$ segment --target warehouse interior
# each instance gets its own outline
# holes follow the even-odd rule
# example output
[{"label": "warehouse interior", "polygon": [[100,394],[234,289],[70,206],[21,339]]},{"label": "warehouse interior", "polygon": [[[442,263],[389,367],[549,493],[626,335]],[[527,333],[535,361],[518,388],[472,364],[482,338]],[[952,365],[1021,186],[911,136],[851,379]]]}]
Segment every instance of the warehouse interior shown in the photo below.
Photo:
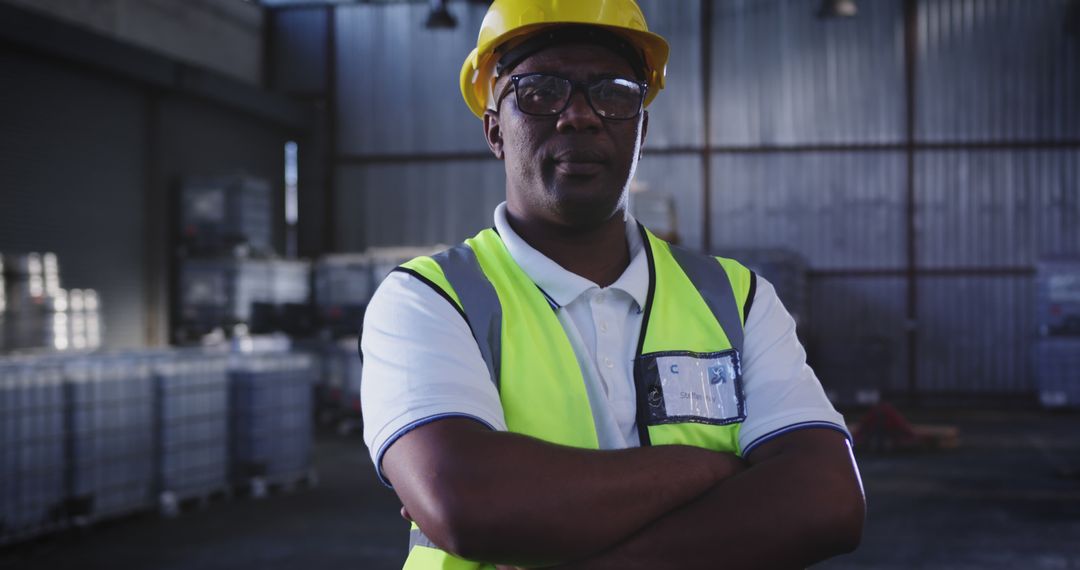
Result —
[{"label": "warehouse interior", "polygon": [[[440,251],[491,225],[493,209],[506,197],[503,166],[486,147],[480,123],[462,103],[457,77],[490,3],[478,0],[0,0],[0,568],[205,568],[401,567],[410,539],[397,496],[378,481],[361,434],[359,334],[366,302],[388,271],[414,256]],[[853,428],[869,506],[861,547],[819,568],[1080,568],[1080,0],[638,0],[651,28],[672,44],[665,89],[651,106],[648,136],[631,191],[631,212],[650,229],[692,250],[737,258],[775,284],[829,398]]]}]

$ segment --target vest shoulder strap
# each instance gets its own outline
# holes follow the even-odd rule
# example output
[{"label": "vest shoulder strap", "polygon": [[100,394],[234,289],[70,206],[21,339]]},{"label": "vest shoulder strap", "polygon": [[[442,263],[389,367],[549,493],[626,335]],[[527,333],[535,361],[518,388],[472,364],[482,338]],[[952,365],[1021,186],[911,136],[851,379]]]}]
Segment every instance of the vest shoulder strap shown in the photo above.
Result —
[{"label": "vest shoulder strap", "polygon": [[497,294],[492,284],[484,274],[473,250],[467,244],[461,244],[433,256],[416,258],[398,268],[420,279],[442,296],[455,307],[467,323],[478,346],[493,383],[498,387],[500,370],[502,310]]},{"label": "vest shoulder strap", "polygon": [[747,292],[752,281],[752,275],[749,270],[733,260],[704,255],[676,245],[668,245],[673,257],[698,291],[727,336],[732,346],[741,354],[744,346],[744,314],[742,310],[747,302]]}]

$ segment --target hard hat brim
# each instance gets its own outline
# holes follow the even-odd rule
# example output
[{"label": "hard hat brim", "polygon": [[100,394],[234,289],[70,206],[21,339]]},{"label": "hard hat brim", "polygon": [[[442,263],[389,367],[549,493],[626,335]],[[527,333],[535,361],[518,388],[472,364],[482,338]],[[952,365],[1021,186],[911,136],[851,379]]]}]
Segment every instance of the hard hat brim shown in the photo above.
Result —
[{"label": "hard hat brim", "polygon": [[[493,49],[512,40],[526,38],[544,29],[566,25],[580,25],[580,22],[546,22],[515,29],[496,38],[487,45],[475,47],[464,62],[460,74],[460,87],[462,95],[469,109],[478,117],[482,118],[488,106],[488,99],[496,58]],[[610,31],[626,38],[642,52],[645,64],[648,87],[644,104],[648,106],[664,86],[667,62],[670,48],[668,42],[661,36],[651,32],[598,24],[590,24]]]}]

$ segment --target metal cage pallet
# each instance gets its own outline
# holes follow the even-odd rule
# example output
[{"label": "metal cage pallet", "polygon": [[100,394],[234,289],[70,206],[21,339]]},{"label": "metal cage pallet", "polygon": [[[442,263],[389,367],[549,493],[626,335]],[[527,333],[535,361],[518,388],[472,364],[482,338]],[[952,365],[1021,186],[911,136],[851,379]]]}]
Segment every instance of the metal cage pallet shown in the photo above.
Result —
[{"label": "metal cage pallet", "polygon": [[251,485],[253,489],[262,485],[264,481],[273,481],[294,473],[305,473],[311,469],[312,428],[312,381],[317,372],[315,359],[311,355],[295,353],[261,354],[235,355],[230,365],[230,393],[232,409],[231,430],[231,477],[235,486]]},{"label": "metal cage pallet", "polygon": [[32,538],[63,527],[65,506],[64,469],[65,459],[63,386],[63,370],[57,365],[38,366],[28,359],[10,359],[0,362],[0,545]]},{"label": "metal cage pallet", "polygon": [[1047,408],[1069,408],[1080,409],[1080,336],[1076,337],[1047,337],[1037,339],[1034,352],[1037,389],[1041,403]]},{"label": "metal cage pallet", "polygon": [[116,517],[148,509],[152,504],[154,473],[154,407],[150,368],[145,361],[122,353],[72,358],[64,363],[65,392],[68,432],[68,497],[72,507],[69,513],[78,522],[89,522]]},{"label": "metal cage pallet", "polygon": [[166,516],[177,515],[186,502],[206,503],[214,496],[228,496],[228,358],[224,355],[207,354],[200,351],[176,352],[156,359],[152,363],[155,395],[156,487],[159,511]]},{"label": "metal cage pallet", "polygon": [[232,354],[199,350],[154,351],[0,357],[0,545],[25,540],[72,525],[89,524],[155,508],[165,516],[178,514],[187,505],[204,505],[216,499],[232,497],[233,489],[240,485],[254,496],[316,485],[317,479],[312,462],[312,388],[317,368],[313,355],[288,352]]}]

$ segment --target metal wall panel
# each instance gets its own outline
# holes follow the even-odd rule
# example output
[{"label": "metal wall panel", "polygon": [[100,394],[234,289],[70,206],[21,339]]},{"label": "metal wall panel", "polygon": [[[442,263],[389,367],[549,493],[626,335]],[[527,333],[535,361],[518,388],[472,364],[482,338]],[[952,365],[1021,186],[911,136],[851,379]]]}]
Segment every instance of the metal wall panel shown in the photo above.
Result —
[{"label": "metal wall panel", "polygon": [[646,148],[656,148],[700,146],[704,143],[702,52],[701,47],[701,0],[644,0],[639,3],[646,17],[650,30],[663,36],[668,40],[671,49],[665,86],[649,108],[650,119]]},{"label": "metal wall panel", "polygon": [[1065,30],[1066,0],[921,0],[918,5],[918,18],[917,137],[924,141],[1046,139],[1080,138],[1080,51],[1077,47],[1080,39],[1067,36]]},{"label": "metal wall panel", "polygon": [[338,7],[336,13],[338,99],[338,151],[342,154],[410,154],[432,152],[486,151],[481,122],[465,106],[459,87],[459,74],[463,61],[475,45],[477,32],[487,7],[470,3],[454,3],[449,7],[459,22],[455,30],[428,30],[423,27],[430,8],[425,2],[399,4],[370,4]]},{"label": "metal wall panel", "polygon": [[19,4],[123,42],[223,73],[253,85],[260,84],[262,73],[262,38],[264,10],[255,2],[170,0],[96,0],[89,2],[66,0],[6,0],[6,3]]},{"label": "metal wall panel", "polygon": [[922,266],[938,267],[991,266],[1033,266],[1042,256],[1080,256],[1080,150],[1029,151],[940,151],[919,153],[916,158],[918,261]]},{"label": "metal wall panel", "polygon": [[505,197],[505,176],[502,162],[494,160],[340,166],[337,178],[337,243],[339,251],[360,251],[369,246],[455,244],[483,229],[493,225],[492,211]]},{"label": "metal wall panel", "polygon": [[310,9],[296,9],[268,12],[271,16],[267,22],[272,28],[273,38],[272,59],[274,63],[273,78],[273,86],[276,90],[291,93],[308,93],[321,92],[326,85],[326,56],[328,25],[328,10],[317,7]]},{"label": "metal wall panel", "polygon": [[1033,280],[1029,277],[925,277],[919,279],[917,387],[920,393],[931,395],[935,392],[992,393],[1019,393],[1033,390],[1028,358],[1031,341],[1035,335],[1033,320]]},{"label": "metal wall panel", "polygon": [[824,20],[815,17],[821,0],[715,0],[712,45],[711,138],[714,144],[730,146],[780,145],[822,143],[881,143],[902,141],[904,134],[904,80],[902,0],[879,0],[858,3],[859,13],[856,18]]},{"label": "metal wall panel", "polygon": [[137,346],[143,343],[145,322],[144,227],[145,100],[140,92],[125,84],[117,83],[7,52],[0,54],[0,149],[0,252],[53,251],[59,256],[62,287],[93,288],[99,292],[104,322],[104,341],[111,346]]},{"label": "metal wall panel", "polygon": [[802,254],[811,269],[890,268],[902,267],[905,259],[904,198],[904,155],[899,152],[873,152],[869,153],[845,153],[739,154],[713,156],[711,175],[711,249],[722,254],[725,248],[782,248]]},{"label": "metal wall panel", "polygon": [[702,237],[703,215],[701,207],[703,186],[702,182],[703,168],[701,156],[680,156],[664,155],[650,156],[646,154],[639,163],[634,179],[646,188],[649,193],[665,194],[674,198],[677,228],[680,243],[692,249],[702,250]]},{"label": "metal wall panel", "polygon": [[907,385],[906,312],[906,285],[904,279],[897,277],[869,278],[847,277],[831,277],[810,280],[810,313],[807,323],[799,332],[806,335],[809,361],[832,399],[841,404],[866,403],[867,397],[905,391]]},{"label": "metal wall panel", "polygon": [[[375,154],[470,151],[486,149],[479,123],[462,103],[457,76],[464,58],[475,45],[475,36],[487,7],[455,2],[449,6],[460,23],[455,31],[430,31],[422,27],[429,8],[424,4],[414,4],[345,6],[337,8],[339,103],[341,110],[340,151],[346,154]],[[667,87],[649,109],[651,117],[648,145],[653,148],[698,145],[703,143],[700,29],[700,0],[675,2],[650,0],[641,3],[652,29],[665,36],[672,44],[672,57],[668,67]]]}]

